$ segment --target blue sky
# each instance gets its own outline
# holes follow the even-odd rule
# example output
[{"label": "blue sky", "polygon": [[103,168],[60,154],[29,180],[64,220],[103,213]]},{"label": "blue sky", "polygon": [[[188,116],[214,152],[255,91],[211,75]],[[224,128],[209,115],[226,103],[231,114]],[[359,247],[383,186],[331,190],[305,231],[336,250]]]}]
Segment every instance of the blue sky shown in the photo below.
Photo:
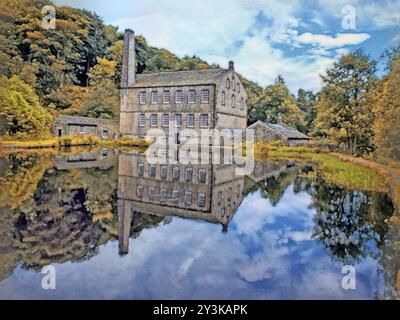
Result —
[{"label": "blue sky", "polygon": [[[150,45],[165,48],[180,56],[196,54],[207,61],[225,66],[229,60],[234,60],[236,69],[246,77],[264,86],[272,83],[279,73],[283,75],[293,93],[299,88],[318,90],[321,85],[319,74],[323,73],[342,54],[362,47],[375,58],[379,57],[384,50],[400,43],[400,0],[333,0],[329,1],[315,0],[252,0],[119,0],[54,0],[55,4],[83,8],[96,12],[107,23],[119,26],[120,30],[130,28],[147,39]],[[355,13],[355,24],[350,29],[341,23],[348,20],[349,14]]]}]

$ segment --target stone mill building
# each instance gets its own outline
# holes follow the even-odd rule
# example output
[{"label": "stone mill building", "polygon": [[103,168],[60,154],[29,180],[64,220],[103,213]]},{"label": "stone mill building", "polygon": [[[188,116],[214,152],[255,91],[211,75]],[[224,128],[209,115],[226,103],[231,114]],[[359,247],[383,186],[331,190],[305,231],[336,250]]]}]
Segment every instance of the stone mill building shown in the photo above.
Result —
[{"label": "stone mill building", "polygon": [[162,129],[166,134],[171,123],[177,129],[176,140],[168,143],[179,143],[179,130],[186,128],[197,130],[204,128],[213,129],[245,129],[247,125],[247,109],[246,102],[247,94],[234,68],[234,64],[231,60],[227,69],[215,69],[180,71],[172,71],[136,74],[135,51],[135,43],[134,32],[126,29],[125,33],[121,85],[120,134],[137,139],[144,139],[149,129],[154,128]]}]

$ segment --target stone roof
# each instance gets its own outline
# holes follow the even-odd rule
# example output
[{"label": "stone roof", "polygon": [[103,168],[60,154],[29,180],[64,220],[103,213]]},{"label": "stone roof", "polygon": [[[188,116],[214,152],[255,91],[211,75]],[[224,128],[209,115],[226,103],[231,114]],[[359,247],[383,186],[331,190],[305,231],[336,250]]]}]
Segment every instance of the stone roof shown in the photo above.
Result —
[{"label": "stone roof", "polygon": [[305,139],[309,140],[310,138],[306,135],[300,132],[295,128],[291,127],[288,125],[282,122],[275,124],[259,121],[257,121],[257,122],[250,126],[251,127],[256,124],[261,124],[268,128],[269,129],[277,132],[281,134],[287,138],[288,139]]},{"label": "stone roof", "polygon": [[170,86],[186,85],[188,86],[193,85],[216,84],[220,81],[222,76],[230,69],[206,69],[204,70],[174,71],[167,71],[163,72],[149,73],[137,74],[134,86],[132,87],[147,87]]},{"label": "stone roof", "polygon": [[105,119],[99,118],[83,117],[77,116],[73,116],[61,115],[55,119],[54,124],[56,125],[60,125],[64,124],[69,125],[76,125],[97,126],[107,126],[112,127],[117,126],[118,128],[118,121],[114,120]]}]

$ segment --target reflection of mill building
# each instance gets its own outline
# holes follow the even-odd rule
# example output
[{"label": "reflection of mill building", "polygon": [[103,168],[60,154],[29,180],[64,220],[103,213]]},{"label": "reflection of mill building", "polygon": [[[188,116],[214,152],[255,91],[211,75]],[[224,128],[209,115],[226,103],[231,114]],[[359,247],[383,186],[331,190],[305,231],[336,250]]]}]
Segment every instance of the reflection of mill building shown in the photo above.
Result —
[{"label": "reflection of mill building", "polygon": [[120,242],[120,253],[127,253],[128,249],[129,233],[133,212],[138,212],[161,216],[168,216],[172,215],[192,219],[199,219],[213,223],[220,223],[223,227],[223,231],[227,231],[228,224],[243,199],[244,181],[243,176],[235,176],[235,167],[231,165],[215,166],[211,165],[155,164],[149,164],[146,160],[145,155],[131,154],[120,154],[119,161],[118,196],[118,214]]},{"label": "reflection of mill building", "polygon": [[[234,68],[234,64],[230,61],[228,69],[215,69],[180,71],[176,71],[136,74],[135,59],[135,41],[133,31],[127,30],[125,34],[125,47],[122,70],[120,128],[121,134],[131,136],[137,139],[141,139],[145,137],[149,129],[156,128],[161,129],[166,132],[170,124],[181,129],[189,128],[197,131],[203,128],[214,129],[246,129],[247,122],[246,92]],[[171,143],[179,143],[179,132],[176,137],[177,141]]]}]

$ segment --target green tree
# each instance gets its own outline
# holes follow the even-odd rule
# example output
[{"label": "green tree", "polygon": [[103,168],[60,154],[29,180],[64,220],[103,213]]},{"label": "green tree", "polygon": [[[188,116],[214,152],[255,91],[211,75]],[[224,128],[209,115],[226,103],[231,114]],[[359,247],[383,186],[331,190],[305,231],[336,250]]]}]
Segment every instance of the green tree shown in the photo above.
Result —
[{"label": "green tree", "polygon": [[299,89],[296,101],[297,101],[297,105],[302,112],[304,113],[305,117],[305,124],[301,131],[307,133],[308,133],[314,130],[314,121],[316,117],[316,108],[317,96],[311,91],[307,91],[303,89]]},{"label": "green tree", "polygon": [[342,56],[326,74],[322,79],[324,83],[317,106],[316,133],[334,140],[347,151],[355,155],[360,155],[371,152],[374,148],[373,143],[373,124],[375,116],[371,105],[367,103],[366,98],[369,91],[376,83],[375,73],[376,69],[376,62],[366,55],[362,49],[355,52]]},{"label": "green tree", "polygon": [[274,123],[278,122],[281,116],[284,123],[295,127],[301,131],[305,126],[304,113],[298,106],[295,98],[290,92],[282,76],[279,74],[274,84],[267,87],[263,92],[259,101],[250,109],[249,116],[249,123],[253,123],[258,120],[267,121]]},{"label": "green tree", "polygon": [[30,137],[28,138],[45,136],[49,134],[50,125],[52,117],[50,113],[40,104],[39,99],[33,88],[16,76],[14,76],[9,79],[4,76],[0,78],[0,116],[5,119],[6,130],[9,135],[15,135],[21,137]]},{"label": "green tree", "polygon": [[370,102],[375,108],[377,116],[374,126],[375,134],[375,142],[377,149],[377,153],[379,157],[387,160],[400,161],[400,143],[399,139],[400,135],[400,103],[399,99],[400,95],[400,57],[397,57],[391,62],[389,74],[380,82],[380,86],[370,95]]}]

